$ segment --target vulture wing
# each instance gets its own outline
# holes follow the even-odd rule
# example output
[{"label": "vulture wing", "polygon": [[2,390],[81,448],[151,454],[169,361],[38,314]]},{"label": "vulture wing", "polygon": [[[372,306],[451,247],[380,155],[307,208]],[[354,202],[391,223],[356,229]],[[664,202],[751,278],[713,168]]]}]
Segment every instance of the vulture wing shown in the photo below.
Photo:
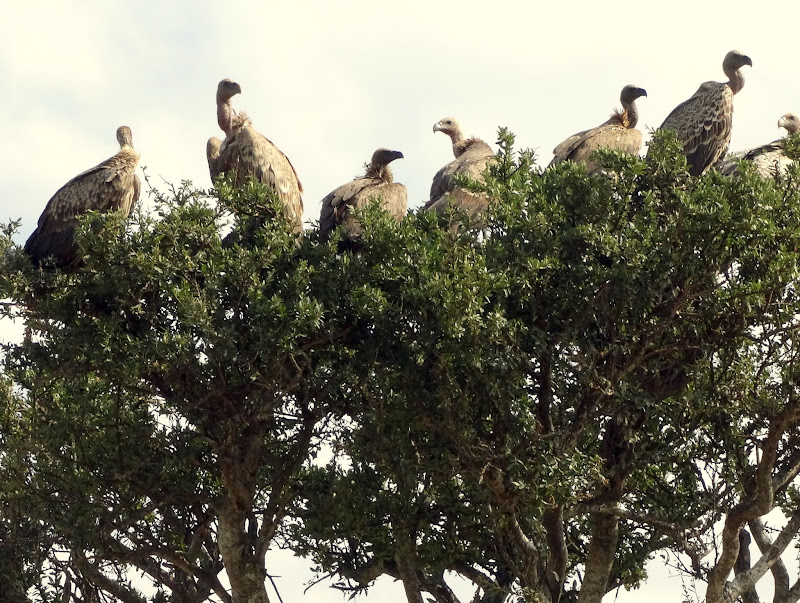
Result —
[{"label": "vulture wing", "polygon": [[471,192],[457,186],[454,180],[455,174],[463,174],[474,180],[482,181],[482,175],[488,164],[496,159],[490,146],[482,141],[477,140],[456,159],[445,166],[436,173],[431,189],[431,198],[421,209],[445,213],[450,206],[467,213],[472,220],[477,220],[488,208],[488,198],[484,195]]},{"label": "vulture wing", "polygon": [[772,177],[776,170],[781,171],[794,162],[783,154],[783,140],[779,139],[765,145],[732,154],[720,161],[714,166],[718,171],[727,176],[734,176],[738,174],[738,161],[744,160],[753,162],[759,174],[764,177]]},{"label": "vulture wing", "polygon": [[472,139],[472,144],[461,153],[458,158],[442,167],[436,174],[433,179],[430,192],[430,199],[422,209],[427,209],[436,203],[443,196],[457,187],[453,177],[457,174],[465,174],[474,180],[482,180],[482,174],[489,162],[493,161],[495,156],[490,146],[480,139]]},{"label": "vulture wing", "polygon": [[92,210],[104,212],[120,209],[127,217],[139,199],[141,184],[135,172],[140,157],[130,146],[126,146],[116,155],[73,178],[58,190],[49,201],[38,222],[38,226],[26,242],[24,249],[36,263],[49,256],[54,256],[58,264],[64,267],[76,267],[78,260],[73,237],[79,217]]},{"label": "vulture wing", "polygon": [[217,165],[222,172],[234,171],[236,175],[236,184],[242,186],[250,176],[274,189],[283,203],[287,217],[296,224],[296,231],[302,230],[303,203],[301,194],[303,189],[296,172],[286,155],[270,141],[250,126],[245,126],[237,130],[232,140],[228,142],[221,151]]},{"label": "vulture wing", "polygon": [[618,124],[605,124],[573,136],[564,141],[554,150],[555,156],[550,162],[549,167],[559,164],[566,160],[586,163],[588,173],[598,168],[590,159],[593,152],[602,149],[610,149],[622,151],[629,154],[638,154],[642,145],[642,133],[636,128],[626,128]]},{"label": "vulture wing", "polygon": [[215,182],[217,177],[221,172],[219,165],[219,158],[223,142],[219,138],[213,137],[207,141],[206,153],[212,185]]},{"label": "vulture wing", "polygon": [[660,128],[674,130],[682,143],[692,175],[699,175],[703,173],[726,153],[730,142],[733,110],[733,92],[727,83],[707,82],[702,84],[692,97],[680,104],[670,113]]},{"label": "vulture wing", "polygon": [[587,135],[589,135],[594,131],[593,129],[580,132],[569,137],[558,145],[556,147],[553,152],[554,156],[548,167],[554,166],[568,159],[571,159],[574,152],[584,141]]},{"label": "vulture wing", "polygon": [[319,229],[322,240],[327,240],[334,229],[344,223],[348,238],[355,238],[361,233],[361,229],[357,221],[350,216],[350,208],[361,208],[374,199],[379,199],[383,207],[394,217],[399,220],[405,216],[407,209],[407,191],[404,185],[397,183],[389,183],[377,178],[359,178],[349,183],[342,185],[327,195],[322,201]]}]

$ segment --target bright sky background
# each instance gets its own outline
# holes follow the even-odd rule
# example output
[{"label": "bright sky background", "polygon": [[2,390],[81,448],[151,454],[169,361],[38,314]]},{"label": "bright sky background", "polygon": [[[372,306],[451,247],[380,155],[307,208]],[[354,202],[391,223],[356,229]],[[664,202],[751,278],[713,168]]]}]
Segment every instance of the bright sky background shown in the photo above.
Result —
[{"label": "bright sky background", "polygon": [[[318,220],[321,199],[334,188],[358,175],[377,146],[402,150],[406,159],[392,163],[396,181],[407,184],[411,208],[427,200],[432,175],[453,157],[448,138],[431,127],[440,117],[456,116],[466,132],[494,143],[498,126],[508,126],[517,136],[518,146],[536,148],[541,165],[550,161],[552,149],[567,136],[602,123],[617,105],[622,86],[633,82],[649,91],[638,103],[641,129],[658,127],[671,109],[708,80],[725,80],[720,67],[726,52],[737,47],[753,59],[753,68],[745,67],[746,85],[736,97],[731,152],[759,145],[781,137],[776,120],[786,112],[800,113],[800,83],[796,75],[797,43],[791,28],[799,13],[796,2],[744,1],[597,2],[592,0],[495,2],[408,0],[394,3],[333,1],[258,2],[193,0],[124,3],[67,0],[55,2],[8,2],[3,7],[3,34],[0,38],[0,128],[7,142],[0,146],[0,220],[22,219],[18,242],[25,242],[50,196],[70,178],[118,151],[114,130],[121,124],[131,126],[142,164],[156,184],[189,180],[201,188],[211,186],[204,152],[207,138],[222,135],[216,123],[214,94],[218,80],[228,76],[240,83],[244,92],[232,100],[236,109],[247,111],[257,128],[289,156],[304,185],[305,220]],[[680,601],[681,581],[658,579],[645,590],[620,595],[617,600]],[[281,590],[285,601],[342,601],[341,596],[318,585],[303,600],[290,591],[307,577],[283,575]],[[382,600],[403,601],[402,587],[390,582]],[[12,337],[19,329],[0,324],[0,338]]]}]

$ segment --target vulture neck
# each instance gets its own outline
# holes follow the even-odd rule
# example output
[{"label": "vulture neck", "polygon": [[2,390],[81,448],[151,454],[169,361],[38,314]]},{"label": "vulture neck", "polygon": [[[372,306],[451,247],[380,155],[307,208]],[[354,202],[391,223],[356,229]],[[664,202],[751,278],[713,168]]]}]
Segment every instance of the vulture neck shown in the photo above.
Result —
[{"label": "vulture neck", "polygon": [[217,106],[217,118],[219,127],[225,134],[227,138],[231,138],[232,134],[234,112],[229,101],[218,101]]},{"label": "vulture neck", "polygon": [[453,152],[455,157],[458,158],[471,148],[475,144],[479,142],[479,139],[473,137],[468,139],[461,139],[458,141],[453,143]]},{"label": "vulture neck", "polygon": [[393,183],[393,174],[388,165],[382,164],[371,164],[367,170],[364,178],[372,178],[379,179],[387,183]]},{"label": "vulture neck", "polygon": [[452,146],[454,155],[457,159],[465,150],[469,143],[469,141],[464,140],[464,137],[459,127],[458,129],[448,132],[452,142]]},{"label": "vulture neck", "polygon": [[638,122],[638,111],[635,102],[636,101],[622,102],[623,111],[621,118],[623,126],[630,129],[635,128]]},{"label": "vulture neck", "polygon": [[744,85],[744,76],[738,68],[733,70],[726,70],[726,74],[729,78],[728,84],[734,94],[738,93],[742,89]]}]

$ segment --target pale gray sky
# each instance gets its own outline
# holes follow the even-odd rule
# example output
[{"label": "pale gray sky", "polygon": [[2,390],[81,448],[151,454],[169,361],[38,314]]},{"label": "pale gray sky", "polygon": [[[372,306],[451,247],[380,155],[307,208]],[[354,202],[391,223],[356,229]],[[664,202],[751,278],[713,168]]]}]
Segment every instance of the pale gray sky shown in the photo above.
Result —
[{"label": "pale gray sky", "polygon": [[[766,143],[782,135],[775,123],[784,112],[800,112],[800,85],[795,74],[796,42],[790,27],[797,15],[797,3],[677,0],[671,2],[523,1],[331,1],[261,2],[190,0],[130,3],[65,0],[46,4],[14,2],[3,7],[4,32],[0,39],[0,126],[8,142],[0,147],[0,220],[22,218],[18,241],[25,241],[50,196],[71,177],[116,152],[115,129],[124,123],[132,128],[136,146],[152,179],[177,183],[187,178],[202,188],[210,186],[205,154],[205,140],[221,134],[216,123],[214,97],[217,81],[228,76],[244,88],[233,104],[250,115],[255,127],[289,155],[305,187],[306,220],[317,220],[322,197],[357,174],[377,146],[403,150],[406,159],[392,164],[396,180],[407,185],[412,208],[427,199],[431,178],[452,156],[448,138],[432,132],[432,125],[444,116],[456,116],[467,133],[494,143],[498,126],[507,126],[516,133],[519,146],[538,149],[539,163],[546,165],[556,144],[569,135],[603,122],[617,105],[621,86],[633,82],[649,92],[639,103],[641,129],[657,127],[675,105],[689,97],[705,80],[724,80],[720,65],[726,52],[737,47],[753,59],[753,68],[744,67],[746,85],[736,99],[731,151]],[[680,581],[657,579],[645,589],[618,600],[680,601]],[[305,600],[340,601],[341,596],[316,586]],[[390,582],[383,600],[403,600],[402,588]],[[13,337],[19,330],[0,324],[0,338]],[[300,584],[305,578],[293,577],[284,583]]]}]

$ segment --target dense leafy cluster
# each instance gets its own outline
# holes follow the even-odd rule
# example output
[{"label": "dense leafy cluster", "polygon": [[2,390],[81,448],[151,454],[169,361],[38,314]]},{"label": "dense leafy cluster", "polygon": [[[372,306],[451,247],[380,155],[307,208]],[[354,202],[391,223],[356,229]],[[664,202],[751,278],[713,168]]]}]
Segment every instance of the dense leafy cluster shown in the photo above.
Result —
[{"label": "dense leafy cluster", "polygon": [[[479,189],[494,199],[488,217],[478,226],[459,216],[413,213],[399,225],[375,205],[363,212],[362,252],[337,254],[337,239],[321,244],[313,230],[297,237],[272,195],[257,183],[238,189],[221,179],[210,196],[186,184],[166,195],[154,193],[155,211],[124,224],[116,215],[90,215],[78,235],[86,266],[72,274],[33,268],[7,232],[0,240],[2,312],[26,325],[22,343],[6,345],[0,394],[0,467],[9,477],[0,490],[0,591],[9,600],[266,601],[266,553],[273,546],[289,546],[345,590],[360,590],[385,573],[402,581],[408,601],[456,602],[448,581],[455,573],[475,584],[478,600],[597,601],[613,588],[638,586],[647,560],[660,551],[680,554],[695,577],[709,581],[707,601],[739,596],[759,579],[742,561],[737,540],[746,526],[761,545],[760,518],[777,506],[793,513],[800,460],[795,354],[797,258],[800,247],[800,172],[794,169],[765,180],[743,165],[740,177],[689,176],[677,141],[659,132],[646,160],[612,152],[602,154],[603,172],[591,176],[570,161],[542,173],[502,130],[498,160]],[[441,226],[455,220],[463,224],[456,233]]]}]

